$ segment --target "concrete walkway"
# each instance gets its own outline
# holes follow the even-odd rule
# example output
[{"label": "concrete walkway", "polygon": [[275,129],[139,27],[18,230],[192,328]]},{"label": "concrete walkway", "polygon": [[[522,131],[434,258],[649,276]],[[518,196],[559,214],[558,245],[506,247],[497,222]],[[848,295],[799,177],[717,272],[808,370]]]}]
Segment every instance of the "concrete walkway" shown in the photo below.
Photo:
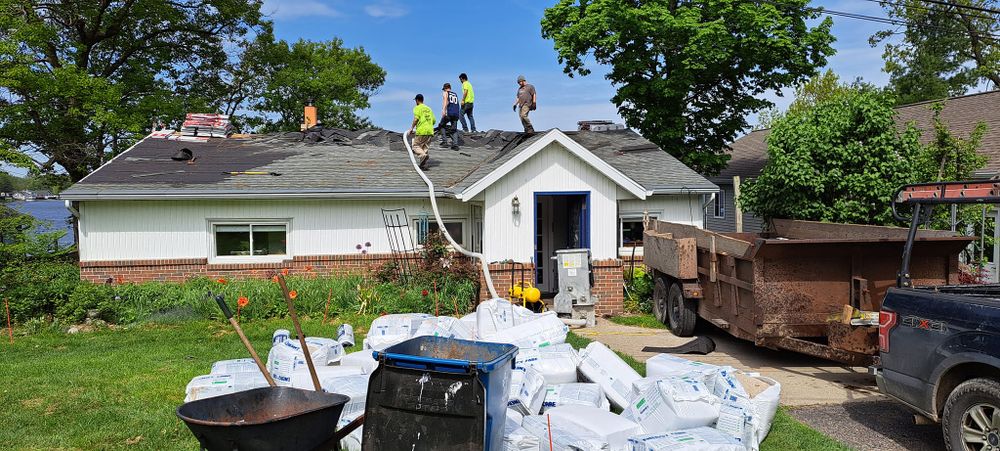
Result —
[{"label": "concrete walkway", "polygon": [[[878,393],[874,379],[864,367],[852,367],[787,351],[777,351],[756,347],[752,343],[737,339],[708,325],[700,324],[695,334],[712,337],[717,346],[716,351],[708,355],[682,355],[690,359],[718,365],[727,365],[773,378],[782,384],[781,404],[789,409],[789,413],[800,421],[857,450],[913,451],[935,451],[944,449],[940,427],[936,425],[916,425],[910,412],[903,406]],[[611,348],[643,361],[657,354],[640,351],[644,346],[677,346],[691,339],[676,337],[666,330],[624,326],[603,319],[595,328],[574,330],[578,335],[602,342]]]}]

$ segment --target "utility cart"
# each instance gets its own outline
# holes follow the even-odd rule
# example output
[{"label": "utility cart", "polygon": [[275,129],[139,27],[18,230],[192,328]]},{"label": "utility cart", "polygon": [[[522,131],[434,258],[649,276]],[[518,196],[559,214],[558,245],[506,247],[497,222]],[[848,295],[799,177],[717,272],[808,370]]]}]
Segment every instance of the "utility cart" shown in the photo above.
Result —
[{"label": "utility cart", "polygon": [[[855,365],[869,365],[877,353],[877,326],[856,326],[850,322],[850,312],[878,312],[887,289],[896,285],[899,264],[907,239],[907,228],[841,224],[791,220],[774,220],[772,233],[715,233],[692,226],[653,220],[647,224],[644,239],[644,264],[653,270],[654,284],[653,307],[656,317],[669,326],[676,336],[691,336],[699,317],[734,336],[768,348],[789,350]],[[957,284],[959,273],[958,255],[974,239],[948,231],[920,230],[912,245],[912,260],[909,276],[915,285]]]}]

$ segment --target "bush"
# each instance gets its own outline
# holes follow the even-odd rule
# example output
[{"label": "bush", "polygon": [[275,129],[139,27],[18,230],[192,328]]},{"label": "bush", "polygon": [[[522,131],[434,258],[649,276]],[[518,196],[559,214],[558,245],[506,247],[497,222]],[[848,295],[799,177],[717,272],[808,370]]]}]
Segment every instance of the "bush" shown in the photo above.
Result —
[{"label": "bush", "polygon": [[57,312],[57,306],[65,304],[80,283],[78,266],[74,263],[57,261],[30,262],[6,267],[0,270],[0,278],[4,284],[1,296],[7,298],[9,302],[12,320],[19,323],[38,317],[53,317]]},{"label": "bush", "polygon": [[623,305],[624,309],[627,313],[650,313],[652,309],[652,294],[654,285],[652,275],[644,265],[636,265],[630,274],[627,269],[624,274],[625,280],[625,297]]}]

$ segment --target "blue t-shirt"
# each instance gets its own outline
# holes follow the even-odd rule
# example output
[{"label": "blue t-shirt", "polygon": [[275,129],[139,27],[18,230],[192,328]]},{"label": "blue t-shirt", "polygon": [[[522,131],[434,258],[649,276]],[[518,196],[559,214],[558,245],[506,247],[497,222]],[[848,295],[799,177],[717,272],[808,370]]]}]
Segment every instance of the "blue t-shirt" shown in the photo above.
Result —
[{"label": "blue t-shirt", "polygon": [[460,115],[460,107],[458,95],[453,91],[448,90],[447,95],[447,115],[456,117]]}]

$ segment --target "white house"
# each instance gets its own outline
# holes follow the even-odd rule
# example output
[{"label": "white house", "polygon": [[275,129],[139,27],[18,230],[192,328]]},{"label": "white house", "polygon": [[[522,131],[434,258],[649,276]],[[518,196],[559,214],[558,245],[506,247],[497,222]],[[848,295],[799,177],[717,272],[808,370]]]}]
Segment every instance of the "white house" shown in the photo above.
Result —
[{"label": "white house", "polygon": [[[359,271],[392,257],[392,249],[407,248],[407,238],[418,244],[425,230],[435,228],[425,187],[408,160],[400,134],[381,130],[355,132],[336,129],[313,129],[308,132],[240,138],[192,138],[158,133],[147,137],[61,194],[78,219],[81,277],[97,282],[180,280],[196,275],[263,276],[277,268],[304,268],[324,272]],[[597,279],[598,314],[620,310],[622,257],[630,257],[641,240],[643,214],[670,221],[704,226],[702,203],[719,188],[631,130],[565,132],[555,129],[533,135],[497,131],[466,135],[462,151],[433,148],[427,174],[434,182],[447,229],[466,247],[483,252],[490,262],[513,261],[536,267],[535,282],[543,292],[554,291],[554,269],[549,260],[559,248],[590,247]],[[396,220],[405,228],[386,228]],[[383,209],[402,209],[383,214]]]}]

